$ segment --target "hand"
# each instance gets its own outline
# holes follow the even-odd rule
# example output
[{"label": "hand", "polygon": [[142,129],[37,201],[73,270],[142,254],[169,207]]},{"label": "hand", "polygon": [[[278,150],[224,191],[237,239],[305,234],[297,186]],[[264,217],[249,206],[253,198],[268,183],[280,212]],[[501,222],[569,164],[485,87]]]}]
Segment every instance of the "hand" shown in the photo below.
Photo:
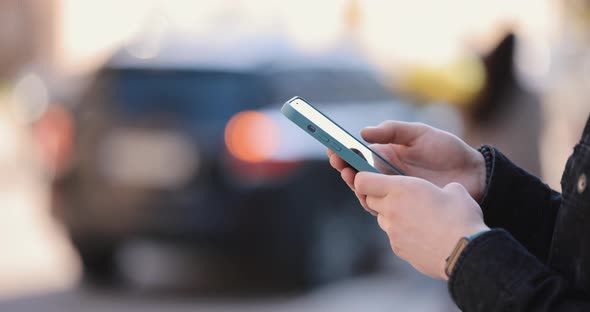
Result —
[{"label": "hand", "polygon": [[399,257],[408,262],[415,268],[422,273],[435,278],[448,279],[444,271],[446,260],[461,237],[474,234],[489,229],[484,223],[481,209],[463,186],[457,183],[451,183],[441,188],[423,179],[405,176],[390,176],[367,172],[361,172],[356,175],[354,185],[355,191],[366,197],[366,204],[368,208],[376,212],[379,225],[388,235],[392,249]]},{"label": "hand", "polygon": [[[402,170],[408,175],[425,179],[440,187],[444,186],[452,182],[457,182],[465,187],[473,199],[479,202],[483,196],[486,176],[485,161],[482,155],[453,134],[419,123],[412,123],[396,121],[386,121],[375,127],[364,128],[360,135],[369,143],[374,143],[371,148]],[[345,182],[352,188],[354,184],[354,178],[356,171],[352,168],[337,155],[328,150],[331,165],[340,172]],[[363,198],[357,194],[363,205]]]}]

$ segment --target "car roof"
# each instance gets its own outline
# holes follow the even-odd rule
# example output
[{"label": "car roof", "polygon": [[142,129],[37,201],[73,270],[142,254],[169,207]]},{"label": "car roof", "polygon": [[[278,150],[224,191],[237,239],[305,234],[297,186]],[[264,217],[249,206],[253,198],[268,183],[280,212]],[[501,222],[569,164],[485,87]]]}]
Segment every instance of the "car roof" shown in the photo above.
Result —
[{"label": "car roof", "polygon": [[374,67],[355,49],[347,45],[338,46],[322,51],[305,51],[294,46],[280,36],[256,36],[220,42],[214,42],[188,38],[166,38],[157,44],[157,51],[148,57],[144,57],[135,53],[135,49],[127,45],[121,46],[104,66],[108,68],[115,69],[136,68],[134,69],[168,69],[238,71],[254,71],[273,72],[287,70],[325,69],[367,71],[375,71]]}]

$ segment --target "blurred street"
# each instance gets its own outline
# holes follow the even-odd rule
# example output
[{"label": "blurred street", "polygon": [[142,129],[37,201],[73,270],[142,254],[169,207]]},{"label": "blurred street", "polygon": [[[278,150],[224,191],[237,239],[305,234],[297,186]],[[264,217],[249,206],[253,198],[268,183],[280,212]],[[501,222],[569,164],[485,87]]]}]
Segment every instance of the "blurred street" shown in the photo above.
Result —
[{"label": "blurred street", "polygon": [[326,158],[327,139],[310,123],[305,133],[280,111],[284,102],[297,95],[305,99],[360,141],[360,130],[387,120],[421,122],[452,133],[472,146],[493,144],[516,163],[559,191],[562,170],[588,115],[590,22],[589,2],[452,0],[380,1],[365,0],[237,1],[0,0],[0,261],[0,312],[296,311],[380,311],[457,312],[444,282],[427,278],[394,255],[386,237]]},{"label": "blurred street", "polygon": [[396,272],[387,273],[347,281],[323,287],[309,293],[268,296],[225,297],[180,297],[173,295],[126,294],[114,291],[107,292],[82,288],[69,291],[40,295],[29,298],[0,303],[0,310],[15,312],[42,311],[52,312],[69,311],[94,312],[98,311],[131,312],[168,311],[172,312],[191,311],[300,311],[406,311],[425,312],[436,311],[445,312],[458,311],[448,297],[445,283],[437,282],[418,275],[413,269],[396,263]]}]

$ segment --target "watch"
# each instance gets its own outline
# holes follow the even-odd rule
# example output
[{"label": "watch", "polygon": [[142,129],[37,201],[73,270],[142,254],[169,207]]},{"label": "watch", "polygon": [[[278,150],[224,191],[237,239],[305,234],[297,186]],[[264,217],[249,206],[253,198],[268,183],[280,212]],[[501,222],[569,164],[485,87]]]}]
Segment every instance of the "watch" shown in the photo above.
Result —
[{"label": "watch", "polygon": [[445,273],[449,278],[451,274],[456,263],[466,246],[474,239],[480,235],[490,230],[485,230],[471,235],[460,238],[450,255],[446,260]]}]

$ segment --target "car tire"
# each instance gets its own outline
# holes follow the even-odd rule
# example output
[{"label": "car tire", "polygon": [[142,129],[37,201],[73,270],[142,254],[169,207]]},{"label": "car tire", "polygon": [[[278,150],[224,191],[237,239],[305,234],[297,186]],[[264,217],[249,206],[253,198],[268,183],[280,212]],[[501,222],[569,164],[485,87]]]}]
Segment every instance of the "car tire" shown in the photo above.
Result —
[{"label": "car tire", "polygon": [[117,245],[115,243],[103,241],[85,240],[78,240],[74,239],[73,243],[79,254],[83,267],[83,283],[95,286],[114,286],[120,278],[118,272],[116,262]]}]

